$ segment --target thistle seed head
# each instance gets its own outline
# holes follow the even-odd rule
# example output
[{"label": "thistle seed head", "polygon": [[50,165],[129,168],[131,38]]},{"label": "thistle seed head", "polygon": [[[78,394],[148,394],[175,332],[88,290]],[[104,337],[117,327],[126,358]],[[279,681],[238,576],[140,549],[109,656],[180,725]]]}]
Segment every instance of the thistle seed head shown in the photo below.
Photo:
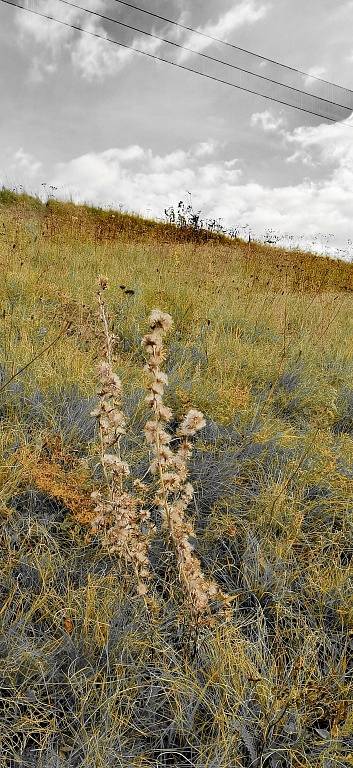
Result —
[{"label": "thistle seed head", "polygon": [[182,436],[192,436],[196,434],[196,432],[200,430],[206,426],[206,422],[203,414],[199,411],[195,409],[190,409],[186,415],[183,421],[180,426],[179,433]]},{"label": "thistle seed head", "polygon": [[173,320],[170,314],[165,313],[158,309],[154,309],[151,313],[149,319],[149,324],[152,329],[158,329],[164,333],[171,329],[173,325]]}]

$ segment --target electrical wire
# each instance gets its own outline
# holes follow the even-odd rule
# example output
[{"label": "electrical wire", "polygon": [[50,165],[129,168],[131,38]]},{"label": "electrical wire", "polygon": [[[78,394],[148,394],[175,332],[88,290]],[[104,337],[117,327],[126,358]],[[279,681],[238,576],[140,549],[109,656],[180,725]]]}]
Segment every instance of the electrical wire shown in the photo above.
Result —
[{"label": "electrical wire", "polygon": [[[143,50],[132,45],[130,45],[85,29],[78,25],[63,21],[51,15],[25,7],[16,3],[11,0],[0,0],[2,3],[52,21],[66,27],[89,35],[93,37],[145,56],[153,60],[162,62],[174,67],[197,75],[214,82],[220,83],[265,99],[270,100],[287,107],[315,116],[333,123],[339,124],[337,119],[309,109],[304,107],[291,104],[287,102],[268,95],[264,94],[259,91],[242,86],[181,64]],[[349,128],[353,128],[353,125],[348,125]],[[334,106],[334,102],[330,102]]]},{"label": "electrical wire", "polygon": [[234,49],[240,52],[245,53],[261,60],[281,67],[285,69],[328,85],[342,89],[353,95],[353,91],[344,87],[322,78],[318,76],[312,75],[294,67],[282,63],[252,51],[246,49],[229,42],[188,26],[181,23],[140,7],[124,0],[112,0],[115,2],[165,22],[209,40]]},{"label": "electrical wire", "polygon": [[[82,6],[68,0],[56,0],[63,4],[83,11],[101,19],[118,25],[131,31],[137,32],[151,38],[196,55],[204,59],[217,63],[244,73],[251,76],[271,83],[300,94],[315,98],[332,106],[336,106],[349,112],[353,111],[347,106],[321,96],[317,96],[307,91],[284,83],[264,75],[252,72],[252,71],[201,52],[195,50],[180,43],[175,42],[151,32],[149,32],[121,21]],[[27,6],[25,10],[30,10]]]}]

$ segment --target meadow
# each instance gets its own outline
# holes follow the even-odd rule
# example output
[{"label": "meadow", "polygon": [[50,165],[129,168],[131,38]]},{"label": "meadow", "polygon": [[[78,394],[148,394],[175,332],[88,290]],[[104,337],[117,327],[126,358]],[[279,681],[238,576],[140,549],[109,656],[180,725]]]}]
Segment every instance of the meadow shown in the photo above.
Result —
[{"label": "meadow", "polygon": [[[353,361],[353,265],[310,254],[283,250],[117,212],[30,197],[0,190],[0,261],[1,265],[0,368],[1,463],[0,468],[1,564],[0,591],[0,765],[9,768],[339,768],[353,765],[352,654]],[[127,559],[112,551],[92,525],[95,515],[92,496],[104,483],[96,418],[90,414],[97,406],[97,366],[106,346],[97,297],[99,276],[104,282],[114,369],[121,379],[127,426],[120,445],[133,479],[150,485],[150,448],[143,435],[148,415],[145,355],[141,345],[152,309],[170,314],[174,323],[167,336],[165,369],[169,379],[164,402],[172,412],[171,432],[191,408],[203,413],[206,423],[193,438],[188,474],[195,491],[186,510],[192,546],[204,575],[230,598],[230,615],[214,612],[214,620],[197,624],[180,577],[170,536],[158,523],[158,511],[152,498],[148,514],[157,525],[149,543],[150,578],[147,595],[136,592],[136,575]]]}]

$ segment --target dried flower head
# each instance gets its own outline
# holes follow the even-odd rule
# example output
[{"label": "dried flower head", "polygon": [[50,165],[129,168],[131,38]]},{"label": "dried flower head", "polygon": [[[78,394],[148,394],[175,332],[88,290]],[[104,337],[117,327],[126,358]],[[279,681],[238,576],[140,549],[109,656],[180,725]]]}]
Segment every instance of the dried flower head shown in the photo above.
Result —
[{"label": "dried flower head", "polygon": [[160,351],[161,351],[162,347],[162,342],[161,335],[156,331],[154,331],[145,335],[142,340],[142,346],[146,347],[146,352],[149,354],[155,354]]},{"label": "dried flower head", "polygon": [[[173,449],[174,440],[167,427],[174,414],[163,402],[164,391],[169,379],[162,369],[165,356],[163,337],[173,324],[171,316],[156,309],[150,315],[150,331],[142,341],[147,357],[145,369],[149,375],[148,394],[145,401],[151,410],[151,417],[145,425],[145,437],[151,453],[150,471],[155,477],[155,484],[152,488],[152,496],[161,513],[162,526],[168,533],[176,559],[179,575],[195,625],[204,623],[212,625],[212,605],[215,601],[223,605],[223,616],[230,616],[230,597],[222,593],[216,583],[205,576],[192,542],[195,537],[192,521],[187,517],[187,510],[194,497],[194,489],[188,478],[188,462],[192,453],[192,438],[206,423],[203,414],[195,409],[190,409],[181,423]],[[120,444],[122,436],[126,433],[126,422],[121,403],[122,392],[121,381],[112,368],[114,338],[110,331],[108,318],[102,295],[98,291],[98,299],[106,340],[105,359],[98,365],[99,385],[98,391],[99,403],[92,413],[99,423],[101,446],[101,461],[107,486],[92,493],[96,513],[91,529],[100,534],[103,542],[110,552],[115,552],[134,570],[137,583],[137,594],[147,596],[150,574],[148,547],[156,526],[151,523],[149,509],[144,508],[147,498],[151,498],[149,487],[142,481],[134,480],[132,494],[125,487],[130,471],[128,464],[122,460]],[[100,278],[100,289],[105,290],[107,284],[104,278]]]},{"label": "dried flower head", "polygon": [[180,426],[179,434],[183,436],[192,436],[196,434],[196,432],[200,430],[206,426],[206,422],[203,414],[199,411],[194,409],[190,409],[186,415],[183,421]]},{"label": "dried flower head", "polygon": [[100,276],[98,279],[99,288],[104,291],[105,290],[107,289],[108,285],[108,281],[106,277]]},{"label": "dried flower head", "polygon": [[165,313],[158,309],[154,309],[151,313],[149,319],[149,324],[152,329],[157,329],[165,333],[171,329],[173,325],[173,320],[170,314]]},{"label": "dried flower head", "polygon": [[147,443],[153,446],[158,438],[160,445],[166,445],[171,442],[171,437],[164,429],[160,429],[159,422],[150,420],[146,423],[144,431]]},{"label": "dried flower head", "polygon": [[118,375],[113,372],[111,364],[106,361],[100,361],[98,365],[98,373],[101,385],[100,387],[99,394],[109,394],[113,397],[118,398],[121,396],[122,387],[121,386],[121,381]]},{"label": "dried flower head", "polygon": [[104,454],[102,458],[102,463],[104,464],[105,468],[113,472],[118,475],[125,477],[129,477],[130,473],[129,467],[127,463],[120,460],[118,456],[110,454]]},{"label": "dried flower head", "polygon": [[156,414],[160,421],[164,421],[166,423],[170,422],[173,418],[173,414],[170,408],[164,405],[161,401],[156,409]]}]

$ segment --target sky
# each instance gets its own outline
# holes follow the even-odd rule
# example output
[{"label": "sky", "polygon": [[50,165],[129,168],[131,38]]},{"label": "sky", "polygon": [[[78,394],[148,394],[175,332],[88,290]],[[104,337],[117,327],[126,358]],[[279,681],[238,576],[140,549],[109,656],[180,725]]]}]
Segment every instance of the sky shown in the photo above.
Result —
[{"label": "sky", "polygon": [[[332,123],[152,59],[145,56],[0,2],[0,184],[46,195],[50,186],[55,187],[56,196],[133,211],[162,219],[165,208],[191,198],[194,209],[206,216],[259,237],[270,230],[309,245],[312,241],[327,253],[353,254],[349,244],[353,237],[353,118],[348,110],[338,110],[337,122]],[[330,91],[312,77],[317,76],[353,89],[353,0],[217,0],[135,0],[135,4],[183,24],[308,73],[307,79],[284,70],[121,5],[117,0],[75,0],[77,4],[198,51],[292,85],[342,103],[347,94],[337,90]],[[294,94],[214,62],[98,18],[59,0],[12,0],[99,34],[236,84],[243,84],[285,100]]]}]

